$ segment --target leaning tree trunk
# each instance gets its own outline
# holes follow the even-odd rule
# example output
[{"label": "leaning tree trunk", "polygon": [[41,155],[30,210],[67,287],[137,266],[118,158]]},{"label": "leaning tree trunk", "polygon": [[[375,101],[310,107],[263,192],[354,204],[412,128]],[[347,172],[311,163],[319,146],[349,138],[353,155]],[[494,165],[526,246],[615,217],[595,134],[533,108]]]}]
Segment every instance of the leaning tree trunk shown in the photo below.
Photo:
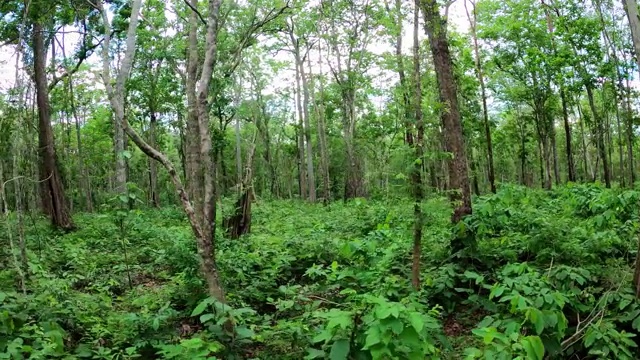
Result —
[{"label": "leaning tree trunk", "polygon": [[[111,26],[102,1],[98,0],[97,5],[102,14],[105,37],[102,47],[103,81],[113,109],[116,116],[120,121],[125,132],[146,155],[161,163],[168,172],[188,218],[196,240],[196,246],[200,260],[201,270],[210,296],[221,302],[226,302],[224,291],[215,260],[214,224],[215,220],[215,196],[212,172],[214,168],[210,154],[211,146],[207,101],[217,49],[217,37],[220,0],[210,0],[209,4],[204,61],[200,78],[196,81],[191,81],[190,84],[198,88],[189,90],[190,110],[195,109],[198,128],[189,130],[196,134],[189,134],[192,140],[198,140],[197,147],[193,144],[188,150],[196,152],[200,159],[199,170],[204,175],[200,187],[196,187],[191,184],[190,188],[201,201],[197,208],[193,206],[192,201],[184,187],[173,164],[166,155],[151,146],[134,130],[129,126],[124,114],[124,85],[131,69],[135,51],[136,31],[142,0],[134,0],[126,40],[126,51],[116,79],[115,88],[111,82],[109,59],[109,50]],[[197,38],[190,36],[190,67],[193,63],[191,55],[197,55]],[[189,25],[191,30],[198,26],[198,17],[191,16]],[[197,0],[192,0],[191,5],[197,5]],[[198,207],[202,213],[197,214]],[[191,116],[195,111],[190,111]]]},{"label": "leaning tree trunk", "polygon": [[[467,215],[471,214],[472,210],[468,168],[461,118],[458,103],[456,81],[454,75],[453,66],[446,31],[446,21],[440,15],[437,0],[422,0],[422,7],[425,23],[425,27],[428,37],[434,63],[440,99],[447,111],[441,111],[441,117],[444,129],[444,138],[446,151],[452,153],[453,158],[448,160],[449,188],[453,190],[449,192],[451,202],[456,205],[452,217],[452,223],[457,224]],[[460,236],[456,236],[451,243],[453,253],[458,252],[468,246]]]},{"label": "leaning tree trunk", "polygon": [[33,26],[34,76],[36,91],[38,114],[40,169],[40,181],[42,201],[42,206],[45,213],[50,216],[52,224],[57,228],[68,231],[74,229],[75,227],[69,212],[62,181],[56,162],[56,154],[51,123],[49,96],[45,65],[46,53],[44,39],[44,29],[40,23],[36,22]]}]

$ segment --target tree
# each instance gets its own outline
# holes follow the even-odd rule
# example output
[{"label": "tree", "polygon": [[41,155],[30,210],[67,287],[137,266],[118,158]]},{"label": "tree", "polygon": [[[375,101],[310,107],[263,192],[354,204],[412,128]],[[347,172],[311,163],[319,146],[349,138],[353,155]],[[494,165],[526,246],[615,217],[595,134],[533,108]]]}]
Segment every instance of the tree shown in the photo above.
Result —
[{"label": "tree", "polygon": [[[211,148],[211,143],[208,127],[207,95],[212,75],[212,70],[216,49],[216,41],[215,37],[220,4],[219,0],[210,0],[209,5],[208,23],[206,39],[205,56],[198,94],[197,115],[200,144],[199,148],[192,147],[191,151],[197,150],[203,172],[207,174],[201,187],[192,189],[203,194],[196,199],[202,199],[198,207],[194,207],[179,177],[175,167],[168,157],[152,147],[130,127],[124,114],[123,93],[124,86],[132,66],[135,49],[137,24],[142,0],[134,0],[131,9],[131,15],[127,32],[125,55],[120,68],[118,69],[115,87],[111,84],[111,74],[108,52],[110,40],[111,28],[107,13],[102,1],[98,1],[98,7],[102,14],[104,29],[104,39],[102,55],[104,84],[116,117],[122,125],[124,131],[139,148],[148,156],[161,163],[168,171],[187,215],[196,239],[198,252],[201,263],[201,270],[206,281],[209,294],[218,301],[225,302],[225,296],[219,276],[215,261],[213,230],[215,204],[213,190],[213,184],[210,172],[212,168],[209,152]],[[190,24],[196,27],[197,20]],[[197,214],[197,209],[202,212]]]},{"label": "tree", "polygon": [[[440,13],[440,7],[437,0],[422,0],[422,10],[425,22],[425,29],[427,34],[435,68],[440,99],[442,103],[441,118],[444,131],[445,149],[452,154],[452,158],[448,161],[448,169],[450,185],[450,200],[455,206],[452,218],[452,223],[456,224],[472,212],[470,186],[468,174],[467,161],[460,114],[458,104],[456,82],[453,73],[453,67],[446,29],[446,21]],[[461,250],[463,246],[459,239],[455,239],[451,246],[454,252]]]},{"label": "tree", "polygon": [[469,0],[472,6],[471,15],[467,7],[467,0],[464,3],[466,13],[469,21],[473,43],[476,71],[476,75],[480,84],[482,103],[483,121],[487,150],[488,172],[488,176],[491,192],[496,193],[494,164],[493,155],[493,150],[490,125],[488,113],[487,98],[482,62],[480,55],[477,32],[477,13],[475,1]]}]

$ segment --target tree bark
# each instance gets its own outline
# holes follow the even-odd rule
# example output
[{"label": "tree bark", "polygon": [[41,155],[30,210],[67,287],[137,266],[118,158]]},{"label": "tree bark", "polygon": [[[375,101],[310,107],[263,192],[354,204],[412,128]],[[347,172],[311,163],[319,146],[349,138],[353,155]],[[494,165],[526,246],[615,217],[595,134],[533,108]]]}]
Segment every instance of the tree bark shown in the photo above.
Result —
[{"label": "tree bark", "polygon": [[52,225],[66,231],[74,230],[75,226],[70,215],[59,170],[56,161],[56,153],[51,123],[49,94],[45,65],[46,49],[44,39],[44,30],[40,22],[35,22],[33,26],[34,75],[38,113],[38,131],[40,162],[40,181],[43,211],[51,218]]},{"label": "tree bark", "polygon": [[[450,200],[456,205],[452,217],[452,223],[456,224],[472,212],[470,189],[467,160],[460,113],[458,103],[456,82],[454,77],[452,61],[446,31],[446,22],[440,15],[437,0],[422,0],[422,9],[425,21],[425,27],[429,40],[430,48],[432,53],[437,80],[440,100],[444,105],[445,109],[441,114],[444,131],[445,149],[452,154],[453,158],[448,161],[448,167],[450,186]],[[463,249],[465,245],[460,238],[456,237],[452,243],[452,250],[456,252]]]}]

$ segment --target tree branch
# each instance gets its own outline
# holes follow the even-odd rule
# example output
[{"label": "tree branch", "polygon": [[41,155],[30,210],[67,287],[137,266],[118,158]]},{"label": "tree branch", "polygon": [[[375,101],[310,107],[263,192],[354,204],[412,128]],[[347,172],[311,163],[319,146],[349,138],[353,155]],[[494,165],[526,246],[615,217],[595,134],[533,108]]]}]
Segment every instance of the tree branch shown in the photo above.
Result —
[{"label": "tree branch", "polygon": [[202,23],[206,26],[207,26],[207,22],[198,10],[191,4],[189,0],[183,0],[186,5],[194,12],[195,12],[198,17]]}]

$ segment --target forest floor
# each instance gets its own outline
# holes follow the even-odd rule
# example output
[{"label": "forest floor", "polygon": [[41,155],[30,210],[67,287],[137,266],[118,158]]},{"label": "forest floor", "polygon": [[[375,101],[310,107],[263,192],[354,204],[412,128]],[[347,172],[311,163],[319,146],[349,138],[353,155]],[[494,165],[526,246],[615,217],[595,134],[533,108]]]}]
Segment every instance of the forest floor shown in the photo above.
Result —
[{"label": "forest floor", "polygon": [[[422,262],[422,290],[412,291],[410,280],[413,214],[410,200],[337,202],[326,207],[294,201],[258,201],[254,206],[252,233],[238,240],[227,240],[218,228],[217,260],[229,300],[226,306],[207,299],[199,273],[194,241],[182,211],[178,207],[75,215],[79,230],[65,235],[51,231],[45,221],[25,219],[29,264],[26,294],[21,293],[7,234],[17,243],[14,220],[0,225],[0,265],[0,358],[177,359],[347,359],[504,358],[543,359],[542,354],[560,357],[635,359],[640,325],[640,302],[633,297],[632,278],[637,245],[639,192],[628,190],[610,190],[594,185],[572,185],[548,192],[504,185],[497,195],[483,196],[474,200],[474,214],[466,219],[464,228],[453,229],[472,234],[478,245],[461,261],[449,255],[451,209],[444,198],[431,198],[422,206],[426,215]],[[235,330],[229,334],[222,325],[230,317],[234,318]]]}]

